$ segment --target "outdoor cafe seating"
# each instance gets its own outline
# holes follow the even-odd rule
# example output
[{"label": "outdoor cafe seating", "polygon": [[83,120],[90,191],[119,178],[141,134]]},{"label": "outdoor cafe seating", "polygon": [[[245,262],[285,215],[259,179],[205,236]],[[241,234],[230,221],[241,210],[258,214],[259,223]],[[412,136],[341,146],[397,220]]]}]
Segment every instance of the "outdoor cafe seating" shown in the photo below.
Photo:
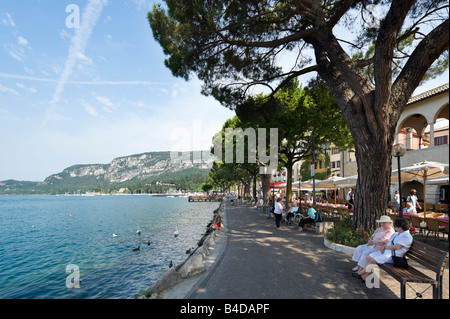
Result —
[{"label": "outdoor cafe seating", "polygon": [[[410,221],[410,226],[418,232],[420,237],[424,237],[425,242],[430,235],[434,235],[434,238],[439,246],[440,234],[442,234],[444,240],[447,234],[447,241],[449,240],[448,236],[449,232],[449,219],[448,214],[429,211],[425,212],[417,213],[403,213],[403,217]],[[398,213],[389,213],[388,215],[393,219],[398,218]]]}]

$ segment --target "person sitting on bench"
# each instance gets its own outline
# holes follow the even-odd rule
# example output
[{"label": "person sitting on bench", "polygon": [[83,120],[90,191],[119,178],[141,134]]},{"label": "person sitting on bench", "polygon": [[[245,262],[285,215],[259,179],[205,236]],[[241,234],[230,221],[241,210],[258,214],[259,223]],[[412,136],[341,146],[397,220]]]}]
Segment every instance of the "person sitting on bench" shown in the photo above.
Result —
[{"label": "person sitting on bench", "polygon": [[298,231],[303,231],[305,224],[310,223],[314,223],[315,221],[315,215],[316,211],[313,207],[312,203],[309,203],[308,206],[309,207],[308,211],[307,216],[301,219],[298,226],[299,226]]},{"label": "person sitting on bench", "polygon": [[369,254],[366,258],[366,263],[362,270],[361,270],[353,277],[357,277],[365,281],[370,273],[365,271],[370,269],[369,265],[374,264],[393,263],[392,257],[395,251],[395,256],[401,257],[408,251],[412,244],[413,238],[409,231],[409,221],[403,218],[397,218],[393,224],[394,229],[396,232],[392,234],[387,245],[382,249],[373,253]]}]

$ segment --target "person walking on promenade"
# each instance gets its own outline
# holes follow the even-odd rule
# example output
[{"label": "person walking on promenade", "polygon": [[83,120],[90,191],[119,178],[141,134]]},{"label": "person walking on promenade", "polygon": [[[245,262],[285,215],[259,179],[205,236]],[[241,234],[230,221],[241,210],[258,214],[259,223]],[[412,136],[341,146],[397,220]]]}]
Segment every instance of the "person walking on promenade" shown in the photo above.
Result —
[{"label": "person walking on promenade", "polygon": [[283,206],[281,203],[282,199],[281,197],[277,198],[276,200],[274,212],[276,224],[276,226],[279,230],[280,226],[280,223],[282,218]]},{"label": "person walking on promenade", "polygon": [[420,210],[422,208],[418,201],[418,197],[416,196],[417,192],[415,189],[411,189],[410,194],[407,198],[407,200],[406,201],[411,203],[413,208],[417,210],[417,206]]},{"label": "person walking on promenade", "polygon": [[350,189],[350,190],[347,195],[346,197],[346,201],[348,206],[348,209],[352,209],[353,208],[354,200],[354,189]]},{"label": "person walking on promenade", "polygon": [[393,208],[394,208],[394,212],[399,212],[401,208],[400,207],[400,198],[399,191],[395,191],[394,203]]}]

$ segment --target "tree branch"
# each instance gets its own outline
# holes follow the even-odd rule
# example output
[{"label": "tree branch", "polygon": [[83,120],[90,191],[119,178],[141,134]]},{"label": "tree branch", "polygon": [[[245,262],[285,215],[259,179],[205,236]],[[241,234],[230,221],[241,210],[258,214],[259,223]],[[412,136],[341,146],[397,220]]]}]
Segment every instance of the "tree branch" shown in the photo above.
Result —
[{"label": "tree branch", "polygon": [[229,39],[219,32],[218,35],[222,40],[224,44],[225,43],[238,46],[242,46],[252,48],[254,47],[271,48],[297,41],[304,39],[306,37],[312,36],[316,31],[312,28],[310,29],[304,30],[290,35],[283,38],[267,41],[257,41],[255,42],[237,39]]},{"label": "tree branch", "polygon": [[449,18],[443,22],[426,36],[415,49],[392,86],[392,91],[397,93],[394,98],[396,98],[389,104],[402,105],[404,106],[399,111],[400,115],[407,103],[407,102],[418,85],[419,85],[425,74],[431,66],[441,55],[444,51],[449,49]]},{"label": "tree branch", "polygon": [[385,18],[380,27],[375,47],[374,75],[375,87],[373,106],[375,112],[380,114],[384,112],[378,112],[381,108],[387,106],[390,95],[392,80],[392,64],[393,54],[397,41],[397,36],[403,24],[408,12],[416,0],[393,0],[390,8]]}]

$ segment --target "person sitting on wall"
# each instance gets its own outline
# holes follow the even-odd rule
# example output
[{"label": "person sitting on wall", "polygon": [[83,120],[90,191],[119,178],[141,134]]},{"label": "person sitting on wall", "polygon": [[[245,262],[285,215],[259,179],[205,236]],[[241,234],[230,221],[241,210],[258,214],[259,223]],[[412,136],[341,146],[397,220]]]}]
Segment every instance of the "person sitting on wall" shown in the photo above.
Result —
[{"label": "person sitting on wall", "polygon": [[215,230],[216,229],[220,229],[221,227],[221,218],[219,214],[218,209],[217,209],[213,211],[214,217],[214,218],[212,223],[210,227]]}]

